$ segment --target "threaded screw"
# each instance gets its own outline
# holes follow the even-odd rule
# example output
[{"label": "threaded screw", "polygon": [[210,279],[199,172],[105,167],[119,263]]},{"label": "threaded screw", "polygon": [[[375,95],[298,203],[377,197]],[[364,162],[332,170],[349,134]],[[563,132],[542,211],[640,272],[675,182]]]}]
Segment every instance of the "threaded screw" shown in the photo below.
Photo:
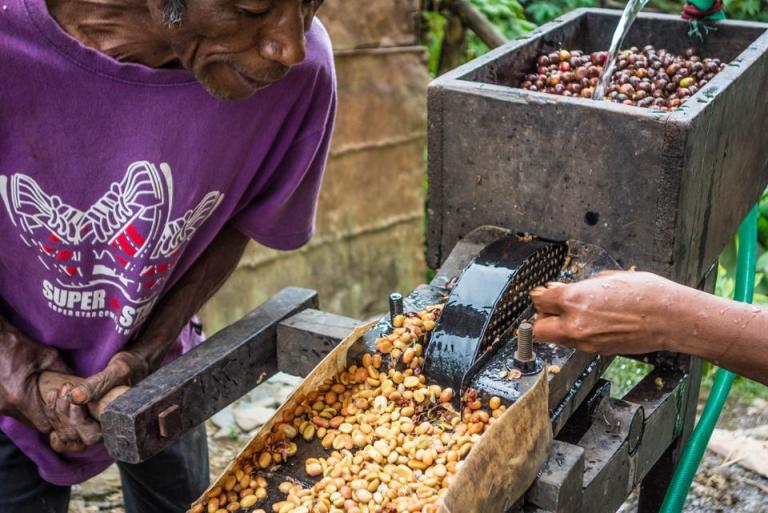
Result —
[{"label": "threaded screw", "polygon": [[535,359],[535,355],[533,351],[533,324],[526,322],[520,324],[518,331],[518,342],[516,356],[515,354],[516,359],[522,362],[528,362]]},{"label": "threaded screw", "polygon": [[395,317],[404,313],[404,304],[402,295],[399,293],[392,293],[389,297],[390,322],[394,322]]}]

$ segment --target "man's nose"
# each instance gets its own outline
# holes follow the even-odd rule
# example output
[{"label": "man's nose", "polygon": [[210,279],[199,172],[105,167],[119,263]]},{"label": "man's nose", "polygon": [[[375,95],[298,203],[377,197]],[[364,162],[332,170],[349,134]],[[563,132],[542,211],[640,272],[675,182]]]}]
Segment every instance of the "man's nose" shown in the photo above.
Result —
[{"label": "man's nose", "polygon": [[299,9],[285,13],[280,20],[265,37],[260,48],[260,53],[263,58],[282,64],[287,67],[295,65],[304,61],[306,54],[306,45],[304,25],[304,18]]}]

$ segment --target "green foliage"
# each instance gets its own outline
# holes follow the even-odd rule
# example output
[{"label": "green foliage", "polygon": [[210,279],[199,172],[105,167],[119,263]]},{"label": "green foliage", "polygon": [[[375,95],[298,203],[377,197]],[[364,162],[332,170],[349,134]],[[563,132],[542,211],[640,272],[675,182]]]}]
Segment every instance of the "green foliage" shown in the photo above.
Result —
[{"label": "green foliage", "polygon": [[424,19],[428,27],[427,37],[425,42],[428,52],[428,69],[432,77],[437,75],[441,52],[441,48],[445,30],[446,20],[440,13],[433,11],[426,11],[424,14]]},{"label": "green foliage", "polygon": [[596,0],[535,0],[526,4],[525,10],[527,17],[538,25],[546,23],[574,9],[592,7],[599,7],[600,3]]},{"label": "green foliage", "polygon": [[724,9],[727,17],[733,19],[747,20],[768,22],[768,0],[724,0]]},{"label": "green foliage", "polygon": [[[535,28],[536,24],[526,19],[526,12],[522,5],[516,0],[471,0],[471,3],[481,12],[509,39],[514,39]],[[468,45],[467,58],[471,59],[488,51],[487,46],[476,36],[470,32],[468,40]]]},{"label": "green foliage", "polygon": [[615,358],[611,364],[606,370],[603,377],[611,382],[611,397],[621,398],[625,395],[651,371],[653,367],[651,365],[620,356]]},{"label": "green foliage", "polygon": [[[755,285],[753,303],[758,304],[768,305],[768,252],[765,248],[768,248],[768,188],[759,199],[760,216],[758,220],[758,237]],[[737,261],[738,240],[735,236],[730,243],[721,254],[719,260],[716,294],[723,297],[733,298],[735,286],[735,273]]]}]

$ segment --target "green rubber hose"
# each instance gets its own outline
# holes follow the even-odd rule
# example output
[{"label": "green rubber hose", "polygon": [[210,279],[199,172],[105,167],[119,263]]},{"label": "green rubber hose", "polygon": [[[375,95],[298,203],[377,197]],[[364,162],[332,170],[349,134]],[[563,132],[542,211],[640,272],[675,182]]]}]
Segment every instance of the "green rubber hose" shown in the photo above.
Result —
[{"label": "green rubber hose", "polygon": [[[688,492],[729,393],[735,376],[732,372],[719,368],[716,373],[712,389],[701,416],[684,450],[666,494],[660,513],[678,513],[682,511]],[[738,236],[738,258],[734,298],[738,302],[752,303],[755,276],[757,227],[759,215],[758,207],[755,206],[740,226]]]}]

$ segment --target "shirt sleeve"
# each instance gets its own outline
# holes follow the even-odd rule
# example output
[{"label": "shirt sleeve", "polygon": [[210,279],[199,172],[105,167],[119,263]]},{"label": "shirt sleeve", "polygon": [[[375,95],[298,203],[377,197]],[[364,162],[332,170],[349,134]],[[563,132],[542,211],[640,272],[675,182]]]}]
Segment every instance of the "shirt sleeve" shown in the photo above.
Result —
[{"label": "shirt sleeve", "polygon": [[327,118],[323,128],[304,135],[294,141],[273,175],[275,177],[266,189],[230,220],[233,226],[248,237],[270,248],[281,250],[290,250],[299,248],[307,243],[314,233],[316,214],[321,183],[328,157],[336,109],[335,89],[330,96],[330,105],[326,104]]}]

